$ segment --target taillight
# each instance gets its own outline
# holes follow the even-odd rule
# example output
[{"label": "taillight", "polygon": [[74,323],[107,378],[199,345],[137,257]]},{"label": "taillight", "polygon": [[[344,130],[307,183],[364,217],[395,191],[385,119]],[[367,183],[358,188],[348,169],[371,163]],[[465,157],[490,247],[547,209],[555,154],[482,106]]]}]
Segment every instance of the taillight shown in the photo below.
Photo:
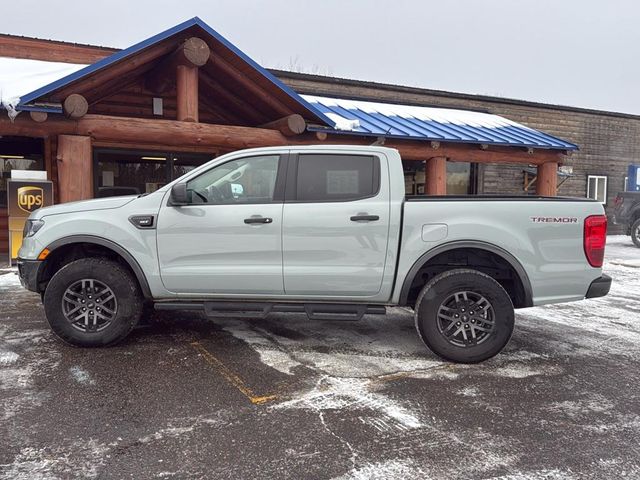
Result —
[{"label": "taillight", "polygon": [[589,264],[593,267],[602,267],[604,258],[606,240],[607,226],[607,218],[603,215],[594,215],[586,218],[584,224],[584,251]]}]

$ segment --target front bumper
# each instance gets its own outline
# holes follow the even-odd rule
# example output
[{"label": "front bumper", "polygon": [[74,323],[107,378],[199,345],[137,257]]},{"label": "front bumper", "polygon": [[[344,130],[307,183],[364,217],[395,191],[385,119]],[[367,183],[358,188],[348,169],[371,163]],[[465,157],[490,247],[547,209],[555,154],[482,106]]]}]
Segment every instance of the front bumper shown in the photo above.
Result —
[{"label": "front bumper", "polygon": [[38,276],[40,268],[44,261],[21,259],[19,258],[17,263],[18,267],[18,273],[20,281],[23,287],[31,291],[40,293],[38,289]]},{"label": "front bumper", "polygon": [[591,283],[587,292],[585,296],[587,298],[593,298],[605,296],[609,293],[612,281],[611,277],[605,274],[602,275],[602,276],[596,279]]}]

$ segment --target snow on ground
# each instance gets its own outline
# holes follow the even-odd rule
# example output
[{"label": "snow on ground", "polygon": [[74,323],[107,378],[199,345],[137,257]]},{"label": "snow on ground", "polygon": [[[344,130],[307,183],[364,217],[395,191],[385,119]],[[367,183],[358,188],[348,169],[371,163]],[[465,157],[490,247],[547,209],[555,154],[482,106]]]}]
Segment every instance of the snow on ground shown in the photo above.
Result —
[{"label": "snow on ground", "polygon": [[9,270],[0,271],[0,287],[20,287],[20,282],[17,273],[17,269],[11,269]]}]

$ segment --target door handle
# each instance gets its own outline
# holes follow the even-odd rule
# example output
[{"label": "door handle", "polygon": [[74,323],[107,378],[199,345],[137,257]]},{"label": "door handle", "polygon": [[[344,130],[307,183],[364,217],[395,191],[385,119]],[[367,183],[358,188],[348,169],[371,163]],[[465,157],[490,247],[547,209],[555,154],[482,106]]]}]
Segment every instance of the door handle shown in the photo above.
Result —
[{"label": "door handle", "polygon": [[252,217],[244,219],[244,223],[247,224],[269,224],[273,222],[273,219],[268,217],[252,216]]},{"label": "door handle", "polygon": [[374,215],[361,214],[361,215],[350,216],[350,220],[355,222],[360,221],[375,221],[379,220],[379,216],[378,215]]}]

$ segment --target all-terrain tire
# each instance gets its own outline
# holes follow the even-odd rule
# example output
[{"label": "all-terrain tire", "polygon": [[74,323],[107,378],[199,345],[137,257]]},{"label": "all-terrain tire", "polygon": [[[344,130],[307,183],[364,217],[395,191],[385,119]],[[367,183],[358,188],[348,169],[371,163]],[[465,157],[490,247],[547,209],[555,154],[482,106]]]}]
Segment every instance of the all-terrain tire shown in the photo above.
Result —
[{"label": "all-terrain tire", "polygon": [[[54,333],[64,342],[81,347],[99,347],[113,345],[126,337],[139,321],[143,306],[142,298],[137,280],[128,270],[116,262],[101,258],[85,258],[67,264],[52,277],[47,286],[44,296],[44,307],[47,320]],[[80,320],[72,322],[80,314]]]},{"label": "all-terrain tire", "polygon": [[632,224],[631,229],[631,238],[634,244],[639,248],[640,248],[640,218],[639,218]]},{"label": "all-terrain tire", "polygon": [[484,273],[470,269],[455,269],[438,274],[425,285],[418,297],[415,308],[415,323],[419,336],[429,349],[444,359],[460,363],[477,363],[488,359],[499,353],[510,340],[514,326],[514,307],[508,294],[498,282]]}]

